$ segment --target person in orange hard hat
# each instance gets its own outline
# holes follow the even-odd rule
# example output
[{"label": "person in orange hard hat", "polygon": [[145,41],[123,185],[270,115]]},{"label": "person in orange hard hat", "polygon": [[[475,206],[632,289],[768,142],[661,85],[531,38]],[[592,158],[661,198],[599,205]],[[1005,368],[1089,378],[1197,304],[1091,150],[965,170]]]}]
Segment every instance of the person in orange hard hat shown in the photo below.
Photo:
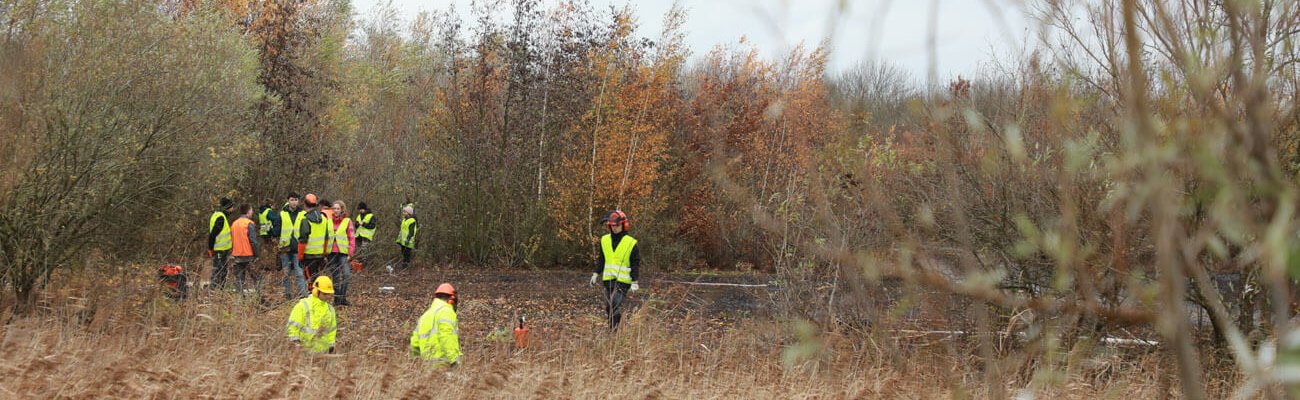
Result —
[{"label": "person in orange hard hat", "polygon": [[458,322],[455,308],[457,303],[456,289],[450,283],[443,283],[437,287],[434,294],[435,298],[424,314],[420,317],[417,327],[412,333],[410,340],[410,346],[412,354],[437,366],[456,366],[461,355],[459,341]]},{"label": "person in orange hard hat", "polygon": [[591,285],[596,285],[598,281],[602,284],[605,295],[604,299],[606,316],[611,330],[617,329],[622,313],[622,307],[628,293],[640,289],[637,281],[640,265],[639,248],[636,240],[627,232],[631,226],[627,216],[622,210],[615,210],[602,220],[610,233],[602,236],[600,240],[600,250],[590,282]]}]

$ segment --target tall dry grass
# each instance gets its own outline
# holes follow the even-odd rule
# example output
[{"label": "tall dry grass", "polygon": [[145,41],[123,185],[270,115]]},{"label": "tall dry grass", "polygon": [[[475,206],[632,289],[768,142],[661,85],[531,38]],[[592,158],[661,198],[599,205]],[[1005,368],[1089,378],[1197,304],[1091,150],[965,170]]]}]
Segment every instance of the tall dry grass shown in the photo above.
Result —
[{"label": "tall dry grass", "polygon": [[[493,339],[463,311],[462,316],[463,365],[448,372],[430,369],[406,354],[406,343],[390,339],[406,336],[409,321],[390,321],[393,332],[363,333],[348,329],[380,314],[355,313],[342,320],[338,355],[307,356],[283,339],[283,324],[289,305],[262,305],[226,294],[207,294],[178,305],[164,298],[144,278],[116,283],[118,290],[94,290],[104,277],[86,275],[69,279],[43,295],[39,313],[12,318],[0,334],[0,397],[11,398],[765,398],[983,398],[989,396],[979,370],[982,362],[970,354],[977,337],[878,335],[866,341],[855,335],[835,332],[816,333],[782,321],[755,315],[719,326],[718,320],[670,312],[672,304],[658,292],[651,292],[618,333],[578,328],[534,328],[534,346],[521,352]],[[1158,353],[1135,356],[1093,349],[1061,355],[1064,368],[1048,379],[1031,379],[1045,372],[1031,359],[1020,359],[1021,373],[1009,373],[1004,392],[1037,394],[1039,398],[1156,398],[1178,393],[1165,378],[1169,361]]]}]

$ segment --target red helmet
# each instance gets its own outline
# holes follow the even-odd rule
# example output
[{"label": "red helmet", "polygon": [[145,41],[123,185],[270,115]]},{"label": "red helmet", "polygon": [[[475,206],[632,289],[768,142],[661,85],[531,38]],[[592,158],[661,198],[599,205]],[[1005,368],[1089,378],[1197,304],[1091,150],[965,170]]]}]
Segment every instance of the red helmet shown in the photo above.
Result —
[{"label": "red helmet", "polygon": [[455,288],[449,283],[441,283],[437,288],[434,295],[443,294],[447,295],[451,298],[447,301],[455,308],[457,304],[457,298]]},{"label": "red helmet", "polygon": [[630,228],[630,224],[628,218],[624,212],[620,210],[616,210],[611,212],[608,217],[603,220],[608,228],[611,228],[617,225],[621,225],[623,231],[628,231]]},{"label": "red helmet", "polygon": [[446,294],[451,296],[455,296],[456,292],[454,287],[449,283],[442,283],[436,288],[435,294]]}]

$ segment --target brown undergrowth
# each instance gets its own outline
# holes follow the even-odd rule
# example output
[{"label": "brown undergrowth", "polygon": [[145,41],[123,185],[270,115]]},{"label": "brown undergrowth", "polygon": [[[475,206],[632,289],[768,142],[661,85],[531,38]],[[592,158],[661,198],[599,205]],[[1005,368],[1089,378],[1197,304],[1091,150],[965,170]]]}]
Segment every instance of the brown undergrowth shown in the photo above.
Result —
[{"label": "brown undergrowth", "polygon": [[[975,359],[959,339],[879,343],[891,336],[824,332],[801,336],[792,324],[757,315],[720,321],[708,315],[676,312],[666,297],[681,295],[660,285],[640,293],[642,300],[619,333],[605,332],[593,312],[534,327],[533,347],[518,351],[490,328],[496,294],[483,292],[461,312],[464,365],[449,371],[434,370],[407,356],[403,338],[414,315],[396,317],[367,309],[383,302],[360,294],[368,281],[364,275],[355,280],[358,306],[342,309],[338,355],[306,356],[283,339],[283,324],[289,305],[275,300],[262,305],[227,293],[202,293],[179,305],[160,296],[145,278],[119,283],[116,290],[93,290],[104,278],[77,277],[44,294],[39,312],[10,318],[0,335],[0,398],[679,398],[983,398],[987,393]],[[1005,387],[1013,394],[1028,388],[1040,398],[1157,398],[1174,393],[1159,352],[1137,357],[1093,357],[1061,372],[1061,377],[1035,377],[1034,363]],[[488,274],[458,276],[466,287],[486,286]],[[454,275],[445,269],[412,270],[409,282],[427,278],[420,275]],[[534,284],[545,286],[547,271],[518,272],[539,275]],[[804,356],[787,359],[794,348],[812,349]],[[389,333],[349,327],[380,326]],[[374,318],[396,319],[375,324]]]}]

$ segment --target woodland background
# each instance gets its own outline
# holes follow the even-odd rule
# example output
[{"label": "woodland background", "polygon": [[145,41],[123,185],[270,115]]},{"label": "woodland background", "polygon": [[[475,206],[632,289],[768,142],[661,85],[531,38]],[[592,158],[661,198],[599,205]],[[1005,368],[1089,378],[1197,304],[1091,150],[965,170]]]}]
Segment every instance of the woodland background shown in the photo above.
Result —
[{"label": "woodland background", "polygon": [[[908,307],[881,308],[870,299],[884,287],[925,288],[954,296],[952,323],[987,332],[1015,325],[1034,333],[1019,353],[1032,371],[1069,370],[1068,351],[1101,337],[1135,330],[1160,341],[1186,397],[1200,397],[1215,360],[1231,360],[1244,393],[1281,381],[1300,343],[1266,343],[1292,332],[1294,277],[1300,275],[1300,238],[1295,216],[1300,148],[1296,94],[1300,5],[1292,1],[1031,1],[1024,4],[1041,22],[1041,51],[991,62],[979,75],[924,83],[886,63],[866,63],[844,72],[828,72],[826,53],[814,44],[768,60],[744,41],[703,50],[683,47],[683,11],[665,14],[664,32],[640,32],[635,8],[598,9],[582,2],[505,1],[477,3],[466,22],[453,12],[421,14],[404,27],[391,9],[358,17],[346,0],[2,0],[0,9],[0,283],[21,310],[54,278],[116,263],[164,261],[201,254],[206,218],[222,195],[253,204],[279,204],[289,191],[370,204],[378,214],[381,250],[392,255],[399,203],[414,200],[421,222],[419,261],[479,268],[588,268],[603,214],[618,207],[630,214],[647,269],[757,271],[774,274],[780,315],[823,330],[877,336],[881,316],[902,314]],[[973,341],[990,389],[1011,369],[987,334]],[[1193,329],[1196,314],[1208,321],[1207,330]]]}]

